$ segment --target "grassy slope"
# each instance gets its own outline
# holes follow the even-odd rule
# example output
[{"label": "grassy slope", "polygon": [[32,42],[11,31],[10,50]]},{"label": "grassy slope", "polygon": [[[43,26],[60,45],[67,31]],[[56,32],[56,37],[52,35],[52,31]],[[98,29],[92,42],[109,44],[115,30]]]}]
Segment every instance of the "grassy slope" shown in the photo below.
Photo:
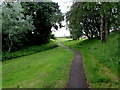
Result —
[{"label": "grassy slope", "polygon": [[56,43],[52,42],[49,43],[37,46],[34,46],[26,47],[20,50],[13,52],[7,53],[9,52],[3,52],[2,54],[2,58],[3,62],[5,60],[7,60],[20,57],[30,55],[35,53],[44,51],[54,48],[58,46]]},{"label": "grassy slope", "polygon": [[74,53],[67,49],[65,49],[61,47],[58,47],[56,48],[42,52],[41,52],[27,56],[22,57],[10,60],[3,62],[3,88],[14,88],[12,87],[16,88],[16,87],[20,88],[24,87],[25,88],[57,88],[63,88],[65,87],[68,80],[69,73],[70,67],[72,61],[73,55]]},{"label": "grassy slope", "polygon": [[120,37],[118,37],[120,34],[120,33],[116,32],[114,33],[110,33],[112,34],[108,36],[107,41],[108,39],[107,43],[102,44],[101,41],[97,40],[98,39],[88,40],[83,40],[75,41],[63,42],[64,45],[75,48],[81,51],[82,53],[84,65],[88,81],[88,82],[90,85],[90,87],[95,88],[115,88],[119,87],[118,78],[118,41],[120,38]]},{"label": "grassy slope", "polygon": [[2,89],[2,62],[0,62],[0,90]]}]

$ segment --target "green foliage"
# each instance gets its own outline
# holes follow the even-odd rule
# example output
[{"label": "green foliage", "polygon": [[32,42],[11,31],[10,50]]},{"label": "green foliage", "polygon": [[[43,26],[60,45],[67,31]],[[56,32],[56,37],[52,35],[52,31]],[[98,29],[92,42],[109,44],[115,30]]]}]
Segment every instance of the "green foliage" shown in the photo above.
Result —
[{"label": "green foliage", "polygon": [[74,38],[79,37],[84,34],[85,35],[89,38],[97,37],[103,41],[104,40],[106,40],[106,36],[109,35],[111,29],[118,30],[119,28],[119,24],[118,26],[119,20],[118,21],[119,17],[119,11],[120,3],[116,2],[76,2],[71,6],[71,10],[66,14],[68,26],[69,29],[70,27],[70,31],[72,38]]},{"label": "green foliage", "polygon": [[35,34],[31,34],[31,32],[29,33],[27,38],[29,39],[29,42],[27,43],[31,44],[31,42],[34,44],[42,44],[48,42],[49,42],[50,38],[51,31],[52,25],[54,28],[55,26],[57,30],[58,28],[57,24],[56,26],[57,21],[60,25],[60,21],[64,19],[61,18],[63,18],[62,14],[59,9],[58,3],[50,2],[21,2],[22,6],[25,10],[24,14],[27,15],[31,15],[33,16],[33,20],[34,22],[35,28],[33,32]]},{"label": "green foliage", "polygon": [[107,36],[108,42],[103,44],[95,38],[90,40],[89,39],[77,41],[73,41],[63,42],[64,45],[74,48],[79,49],[82,54],[84,66],[86,73],[88,81],[88,84],[89,82],[91,88],[118,88],[119,86],[118,77],[119,73],[118,71],[119,66],[118,64],[119,62],[118,59],[119,61],[118,52],[119,54],[118,49],[118,43],[119,45],[118,40],[120,39],[119,35],[120,37],[120,32],[113,32],[115,33],[111,33],[108,37]]},{"label": "green foliage", "polygon": [[[6,61],[2,63],[2,76],[3,74],[2,81],[3,79],[2,86],[4,88],[65,88],[69,78],[69,72],[72,61],[73,55],[74,53],[70,50],[60,47],[58,47],[56,48],[42,52],[41,52],[27,56],[14,59]],[[28,53],[28,51],[25,52]]]},{"label": "green foliage", "polygon": [[17,3],[8,3],[6,4],[2,4],[2,32],[3,36],[2,34],[3,38],[2,36],[3,43],[3,45],[4,43],[3,48],[8,48],[6,49],[10,52],[16,44],[20,47],[23,46],[22,39],[26,37],[23,35],[29,31],[32,31],[34,28],[33,24],[32,17],[28,15],[25,17],[22,12],[23,12],[23,10],[21,6],[21,4]]},{"label": "green foliage", "polygon": [[[57,30],[58,29],[58,25],[55,24],[58,23],[60,28],[62,28],[63,27],[61,23],[62,20],[63,22],[64,18],[64,17],[62,13],[61,12],[57,14],[54,14],[51,18],[52,26]],[[56,27],[57,25],[57,29]]]},{"label": "green foliage", "polygon": [[51,34],[51,39],[57,40],[56,39],[56,38],[54,34]]},{"label": "green foliage", "polygon": [[[78,17],[81,15],[78,15],[82,13],[78,13],[78,5],[74,5],[70,8],[72,9],[66,14],[67,18],[68,29],[69,28],[70,29],[70,33],[72,37],[72,38],[76,40],[78,38],[82,35],[82,24],[81,26],[80,21],[81,17]],[[79,19],[78,20],[78,18],[79,18]]]},{"label": "green foliage", "polygon": [[61,19],[62,21],[64,17],[62,14],[59,9],[58,3],[50,2],[25,2],[15,3],[17,2],[12,3],[8,2],[4,2],[2,5],[2,18],[3,24],[2,22],[3,29],[2,27],[3,34],[2,32],[3,40],[3,50],[8,52],[13,51],[19,50],[21,47],[25,47],[33,45],[39,45],[47,43],[50,41],[51,31],[51,27],[53,26],[57,26],[54,24],[59,23],[59,26],[62,27],[61,23]]},{"label": "green foliage", "polygon": [[2,55],[2,61],[8,60],[11,59],[20,57],[30,55],[34,53],[36,53],[44,51],[57,47],[58,45],[54,43],[48,43],[48,44],[37,46],[32,46],[22,49],[18,51],[7,53],[9,52],[3,52]]}]

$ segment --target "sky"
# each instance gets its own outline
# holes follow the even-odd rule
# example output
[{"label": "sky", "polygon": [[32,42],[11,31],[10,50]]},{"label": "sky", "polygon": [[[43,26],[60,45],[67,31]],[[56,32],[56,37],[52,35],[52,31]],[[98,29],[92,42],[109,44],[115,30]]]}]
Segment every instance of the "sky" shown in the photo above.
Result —
[{"label": "sky", "polygon": [[[58,2],[58,3],[60,7],[59,7],[62,13],[65,13],[70,10],[70,6],[72,5],[72,0],[51,0],[54,2]],[[61,27],[63,28],[59,28],[59,29],[55,31],[54,27],[53,29],[52,27],[52,33],[57,37],[70,36],[70,34],[69,30],[66,30],[66,27]],[[66,24],[66,22],[64,21],[62,21],[62,25],[65,26]]]}]

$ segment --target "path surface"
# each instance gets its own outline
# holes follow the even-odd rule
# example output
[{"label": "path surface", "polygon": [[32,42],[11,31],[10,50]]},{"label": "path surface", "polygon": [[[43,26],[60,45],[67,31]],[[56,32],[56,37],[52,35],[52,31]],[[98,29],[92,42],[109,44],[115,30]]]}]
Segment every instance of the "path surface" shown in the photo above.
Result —
[{"label": "path surface", "polygon": [[[71,50],[75,52],[75,56],[72,62],[72,66],[71,67],[69,80],[66,88],[88,88],[88,86],[86,76],[83,68],[82,59],[81,53],[77,50],[75,49],[71,49]],[[67,47],[63,45],[60,43],[57,44],[65,48],[69,49],[71,48]]]}]

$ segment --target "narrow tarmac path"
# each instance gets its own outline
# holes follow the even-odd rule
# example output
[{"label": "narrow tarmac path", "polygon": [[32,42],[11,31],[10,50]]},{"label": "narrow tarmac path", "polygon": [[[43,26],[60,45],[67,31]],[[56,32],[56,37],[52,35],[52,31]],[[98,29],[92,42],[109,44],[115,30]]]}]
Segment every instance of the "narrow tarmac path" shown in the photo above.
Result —
[{"label": "narrow tarmac path", "polygon": [[[73,61],[72,60],[72,64],[71,67],[69,80],[66,88],[88,88],[88,86],[86,76],[83,68],[82,57],[81,53],[77,50],[75,49],[70,49],[76,53],[75,54]],[[60,43],[57,44],[65,48],[69,49],[71,48],[67,47],[63,45]]]}]

